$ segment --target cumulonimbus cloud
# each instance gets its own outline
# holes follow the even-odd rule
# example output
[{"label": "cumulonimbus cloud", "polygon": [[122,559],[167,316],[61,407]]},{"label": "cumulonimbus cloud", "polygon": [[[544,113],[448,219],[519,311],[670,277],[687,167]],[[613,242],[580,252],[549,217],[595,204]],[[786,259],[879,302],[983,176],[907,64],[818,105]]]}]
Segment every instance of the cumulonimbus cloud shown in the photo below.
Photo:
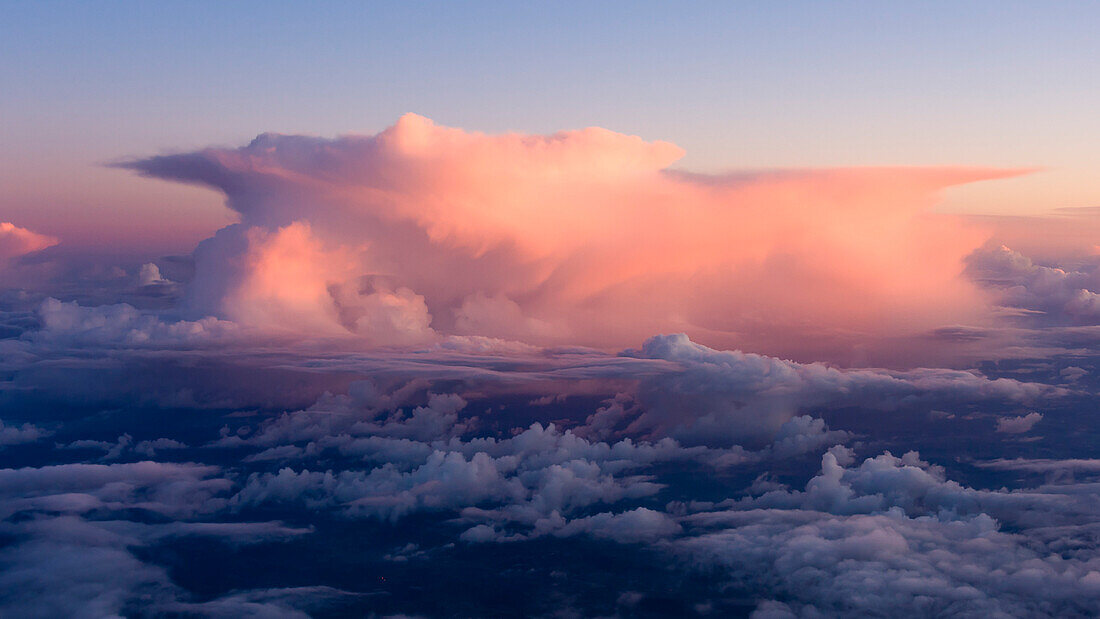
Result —
[{"label": "cumulonimbus cloud", "polygon": [[258,327],[326,335],[359,334],[378,344],[412,344],[446,334],[485,335],[545,344],[566,342],[608,347],[631,345],[656,332],[682,331],[713,345],[788,351],[810,337],[893,336],[977,320],[985,306],[979,292],[959,276],[963,258],[985,240],[980,230],[931,211],[937,192],[949,186],[1010,175],[1019,171],[961,168],[882,168],[793,171],[707,176],[670,170],[684,152],[676,146],[594,128],[547,135],[488,135],[439,126],[411,113],[379,134],[326,138],[263,134],[244,147],[152,157],[122,165],[152,177],[206,185],[223,191],[241,221],[202,243],[195,252],[196,274],[186,299],[191,309]]}]

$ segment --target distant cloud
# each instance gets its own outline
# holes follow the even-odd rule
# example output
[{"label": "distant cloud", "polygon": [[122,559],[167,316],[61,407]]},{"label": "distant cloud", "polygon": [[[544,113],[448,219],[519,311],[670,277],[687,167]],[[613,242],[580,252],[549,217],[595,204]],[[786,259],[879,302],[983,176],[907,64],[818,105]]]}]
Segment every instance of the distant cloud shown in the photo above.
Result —
[{"label": "distant cloud", "polygon": [[588,423],[600,426],[621,426],[644,435],[671,436],[689,444],[719,445],[734,442],[772,440],[783,433],[781,427],[806,407],[826,405],[839,406],[847,402],[889,410],[921,403],[938,403],[942,406],[958,401],[991,400],[1027,402],[1044,394],[1055,395],[1062,392],[1057,388],[1005,379],[991,380],[973,372],[944,369],[918,369],[902,372],[869,369],[845,370],[818,363],[805,364],[737,351],[718,351],[693,342],[682,334],[651,337],[640,350],[626,350],[625,356],[666,360],[680,365],[678,371],[655,373],[641,378],[638,394],[640,410],[613,408],[597,412]]},{"label": "distant cloud", "polygon": [[997,420],[996,431],[998,432],[1014,434],[1025,433],[1031,430],[1037,423],[1043,419],[1043,415],[1036,412],[1031,412],[1022,416],[1001,418]]},{"label": "distant cloud", "polygon": [[1076,258],[1072,260],[1073,266],[1063,268],[1057,265],[1038,265],[1028,257],[1003,245],[987,245],[966,258],[966,274],[996,293],[998,302],[1007,307],[1027,311],[1022,315],[1039,324],[1048,325],[1082,324],[1089,325],[1100,324],[1100,281],[1100,257]]},{"label": "distant cloud", "polygon": [[24,423],[18,426],[12,425],[6,425],[0,420],[0,446],[15,445],[35,442],[49,436],[53,433],[30,423]]},{"label": "distant cloud", "polygon": [[1100,473],[1100,459],[1070,459],[1066,460],[1048,459],[1031,459],[1017,458],[1015,459],[999,459],[975,464],[980,467],[997,470],[1024,471],[1039,473],[1069,473],[1073,472]]},{"label": "distant cloud", "polygon": [[153,313],[141,311],[127,304],[85,307],[73,302],[65,303],[49,297],[40,306],[38,311],[43,329],[32,332],[29,337],[42,341],[70,346],[149,347],[192,345],[235,338],[239,332],[236,324],[208,317],[195,321],[164,321]]},{"label": "distant cloud", "polygon": [[0,264],[7,260],[21,256],[53,246],[60,242],[56,238],[36,233],[30,230],[16,226],[9,222],[0,222]]},{"label": "distant cloud", "polygon": [[[905,614],[917,608],[932,615],[965,616],[1092,614],[1100,610],[1093,593],[1100,590],[1096,559],[1089,554],[1057,553],[1067,537],[1088,536],[1096,503],[1089,484],[1012,492],[975,490],[946,479],[943,471],[911,452],[899,457],[886,453],[849,468],[839,463],[834,453],[823,455],[821,472],[807,483],[804,491],[773,490],[757,498],[729,502],[685,515],[678,521],[695,534],[674,541],[671,546],[704,568],[725,570],[731,588],[755,591],[766,589],[784,602],[770,601],[759,606],[759,617]],[[1000,531],[999,521],[1011,524],[1015,532]]]},{"label": "distant cloud", "polygon": [[163,277],[158,266],[154,263],[145,263],[140,267],[138,275],[138,283],[143,286],[148,286],[153,285],[171,283]]}]

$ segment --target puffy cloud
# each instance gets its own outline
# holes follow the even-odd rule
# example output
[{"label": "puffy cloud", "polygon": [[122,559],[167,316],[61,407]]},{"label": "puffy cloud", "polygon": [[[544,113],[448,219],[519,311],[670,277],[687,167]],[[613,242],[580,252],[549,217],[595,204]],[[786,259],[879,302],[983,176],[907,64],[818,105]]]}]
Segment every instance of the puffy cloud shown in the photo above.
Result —
[{"label": "puffy cloud", "polygon": [[256,326],[314,334],[355,333],[386,344],[425,340],[435,332],[607,346],[623,345],[656,331],[682,329],[720,343],[806,352],[790,335],[844,340],[846,331],[870,337],[913,332],[978,316],[982,300],[958,275],[963,257],[983,240],[979,232],[927,213],[937,191],[948,186],[1018,173],[975,169],[851,169],[709,176],[668,171],[683,152],[675,146],[593,128],[544,136],[510,134],[493,136],[441,127],[424,118],[410,114],[377,135],[330,138],[263,134],[244,147],[153,157],[124,164],[144,175],[209,186],[224,192],[242,221],[202,243],[195,253],[196,275],[188,296],[192,309]]},{"label": "puffy cloud", "polygon": [[258,329],[336,336],[360,333],[380,345],[419,343],[431,339],[434,333],[430,327],[431,317],[423,298],[404,286],[390,288],[384,279],[372,278],[358,269],[357,252],[341,246],[329,248],[316,234],[308,221],[296,221],[271,230],[259,227],[229,226],[201,244],[195,252],[196,279],[192,282],[185,301],[190,310],[214,313]]},{"label": "puffy cloud", "polygon": [[139,310],[127,304],[86,307],[73,302],[65,303],[49,297],[39,306],[38,313],[42,328],[28,334],[28,338],[45,342],[73,346],[167,347],[195,345],[238,337],[237,324],[209,317],[194,321],[164,321],[156,314]]},{"label": "puffy cloud", "polygon": [[172,283],[163,277],[159,268],[155,263],[145,263],[139,268],[138,277],[138,283],[143,286],[152,286]]},{"label": "puffy cloud", "polygon": [[780,596],[802,616],[867,615],[895,616],[913,613],[932,616],[1035,616],[1086,615],[1097,612],[1094,596],[1100,581],[1096,561],[1063,561],[1059,556],[1032,549],[1012,534],[998,532],[992,519],[985,517],[945,522],[934,518],[908,518],[896,512],[842,517],[824,513],[748,513],[738,527],[689,538],[678,544],[685,553],[710,566],[722,566],[737,590]]},{"label": "puffy cloud", "polygon": [[829,445],[835,445],[844,441],[851,436],[848,432],[840,430],[830,430],[824,420],[811,417],[807,415],[801,415],[793,418],[782,425],[779,430],[772,445],[768,448],[774,457],[780,458],[808,453],[817,452]]},{"label": "puffy cloud", "polygon": [[[536,522],[536,536],[549,534],[559,538],[577,535],[587,535],[599,539],[608,539],[622,543],[653,542],[674,536],[682,531],[681,526],[671,517],[665,513],[642,507],[619,513],[605,512],[566,521],[555,513],[549,518]],[[464,534],[464,541],[490,541],[482,535],[468,535],[469,531]]]},{"label": "puffy cloud", "polygon": [[1067,382],[1075,382],[1088,375],[1088,371],[1082,368],[1074,366],[1069,366],[1059,371],[1059,376]]},{"label": "puffy cloud", "polygon": [[459,453],[434,452],[423,465],[408,473],[403,473],[390,466],[384,466],[368,472],[343,471],[338,473],[302,471],[298,472],[285,468],[274,474],[253,475],[233,500],[243,506],[267,502],[302,503],[310,507],[343,505],[350,513],[396,519],[417,510],[452,509],[494,501],[517,499],[523,496],[524,489],[517,479],[503,476],[498,462],[482,453],[467,459]]},{"label": "puffy cloud", "polygon": [[1077,257],[1072,260],[1073,266],[1060,267],[1037,264],[1028,257],[1003,245],[992,244],[979,249],[965,259],[967,275],[997,293],[998,300],[1002,305],[1019,310],[1025,318],[1029,316],[1043,324],[1096,324],[1100,318],[1100,296],[1095,291],[1100,290],[1100,263],[1095,256],[1084,258]]},{"label": "puffy cloud", "polygon": [[555,427],[536,424],[508,438],[475,438],[462,441],[445,429],[433,439],[425,436],[424,442],[384,435],[417,435],[419,426],[415,414],[405,422],[410,430],[395,430],[396,420],[378,426],[353,421],[336,428],[326,425],[319,428],[287,423],[286,416],[251,439],[222,442],[227,445],[268,444],[275,437],[293,440],[288,428],[297,427],[296,438],[312,437],[308,447],[284,452],[278,446],[262,452],[272,459],[319,456],[322,450],[336,448],[340,453],[380,464],[373,469],[317,472],[284,468],[275,473],[253,474],[232,502],[242,507],[267,503],[299,503],[312,507],[338,508],[347,514],[395,519],[422,510],[465,510],[466,517],[535,527],[542,520],[594,504],[651,496],[661,488],[647,477],[630,472],[656,463],[687,458],[720,463],[722,454],[698,448],[684,450],[672,440],[637,444],[628,439],[615,443],[591,442]]},{"label": "puffy cloud", "polygon": [[[822,472],[808,483],[804,492],[776,490],[754,499],[727,502],[725,509],[689,514],[680,520],[690,531],[671,546],[697,564],[725,569],[732,590],[751,592],[767,591],[784,604],[765,599],[759,607],[759,616],[808,616],[844,614],[893,615],[911,613],[960,616],[1086,615],[1098,612],[1094,595],[1100,588],[1100,562],[1092,547],[1070,551],[1064,545],[1065,539],[1088,534],[1080,528],[1097,508],[1096,497],[1088,487],[1059,487],[1017,492],[972,490],[945,478],[943,470],[926,462],[911,452],[898,459],[888,453],[865,461],[857,468],[845,468],[831,452],[822,457]],[[1015,532],[1002,531],[1001,522],[1009,524]]]},{"label": "puffy cloud", "polygon": [[641,406],[633,409],[613,408],[598,412],[589,421],[590,426],[623,426],[627,432],[651,436],[670,436],[691,444],[727,445],[733,442],[773,441],[782,427],[804,409],[814,406],[857,405],[888,410],[925,404],[981,400],[1030,401],[1042,395],[1054,395],[1061,392],[1049,386],[1006,379],[991,380],[973,372],[942,369],[918,369],[902,372],[879,370],[846,370],[819,363],[804,364],[740,351],[717,351],[691,341],[684,334],[651,337],[640,350],[627,350],[623,355],[674,362],[677,367],[643,376],[637,393]]},{"label": "puffy cloud", "polygon": [[427,404],[409,405],[417,390],[404,387],[386,395],[370,383],[356,383],[348,396],[326,396],[309,409],[286,413],[263,423],[256,431],[239,435],[228,433],[212,447],[263,449],[244,458],[245,462],[330,462],[334,452],[344,458],[343,470],[317,471],[285,467],[275,472],[252,473],[231,502],[240,509],[265,505],[302,505],[311,509],[330,509],[349,517],[373,517],[396,520],[417,512],[458,511],[466,521],[487,523],[473,526],[463,538],[469,541],[529,539],[550,534],[561,536],[583,533],[612,539],[643,538],[646,530],[666,530],[648,510],[627,515],[582,516],[577,524],[567,518],[594,505],[650,498],[662,489],[643,470],[666,462],[689,461],[720,470],[772,455],[784,457],[821,446],[823,437],[844,439],[846,433],[830,432],[820,420],[799,418],[790,423],[775,446],[755,455],[739,448],[684,447],[672,439],[636,442],[627,437],[614,442],[592,440],[554,425],[536,423],[501,434],[469,436],[480,425],[480,417],[458,416],[468,403],[454,394],[427,394]]},{"label": "puffy cloud", "polygon": [[182,449],[187,448],[187,445],[180,441],[174,439],[164,438],[160,438],[152,440],[144,440],[137,443],[133,449],[138,454],[152,459],[157,454],[157,450],[163,450]]}]

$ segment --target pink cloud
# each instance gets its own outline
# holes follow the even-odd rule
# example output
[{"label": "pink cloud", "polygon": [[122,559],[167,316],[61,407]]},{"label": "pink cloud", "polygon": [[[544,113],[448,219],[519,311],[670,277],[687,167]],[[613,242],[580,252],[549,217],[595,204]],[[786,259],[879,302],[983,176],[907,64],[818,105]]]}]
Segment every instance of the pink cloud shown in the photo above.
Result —
[{"label": "pink cloud", "polygon": [[380,134],[330,139],[262,134],[246,147],[149,158],[126,165],[149,176],[210,186],[223,191],[242,222],[203,242],[196,252],[196,277],[187,299],[193,309],[264,327],[324,335],[355,334],[382,343],[409,343],[447,334],[503,337],[537,343],[579,343],[610,348],[633,344],[654,332],[684,331],[709,344],[796,354],[824,341],[904,336],[947,324],[979,322],[986,307],[981,294],[959,276],[963,258],[987,238],[978,227],[930,211],[938,191],[953,185],[1014,175],[1020,171],[964,168],[882,168],[793,171],[707,176],[669,170],[684,152],[676,146],[594,128],[540,136],[518,134],[490,135],[437,126],[425,118],[408,114]]},{"label": "pink cloud", "polygon": [[58,241],[56,238],[40,234],[24,228],[19,227],[9,222],[0,222],[0,262],[15,258],[56,245]]}]

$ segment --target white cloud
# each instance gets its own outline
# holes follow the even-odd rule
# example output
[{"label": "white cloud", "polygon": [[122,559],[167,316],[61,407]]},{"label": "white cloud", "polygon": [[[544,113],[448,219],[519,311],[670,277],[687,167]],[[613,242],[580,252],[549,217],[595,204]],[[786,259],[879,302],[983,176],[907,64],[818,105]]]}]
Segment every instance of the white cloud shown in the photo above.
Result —
[{"label": "white cloud", "polygon": [[238,337],[238,327],[233,323],[208,317],[195,321],[164,321],[154,313],[144,312],[126,304],[86,307],[73,302],[66,303],[49,297],[40,306],[38,312],[43,328],[28,335],[33,340],[53,344],[77,346],[164,347],[199,345],[204,343],[230,340]]}]

